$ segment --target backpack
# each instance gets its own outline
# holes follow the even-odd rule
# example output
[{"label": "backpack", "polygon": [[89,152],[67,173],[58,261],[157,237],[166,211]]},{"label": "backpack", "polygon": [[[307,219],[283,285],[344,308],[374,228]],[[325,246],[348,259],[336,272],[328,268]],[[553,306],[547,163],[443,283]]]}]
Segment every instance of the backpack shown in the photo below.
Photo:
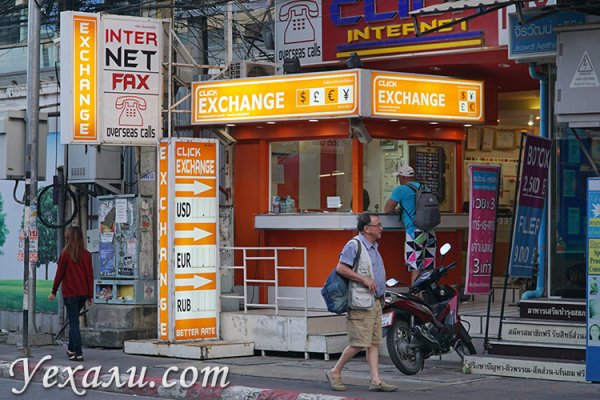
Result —
[{"label": "backpack", "polygon": [[[337,272],[335,266],[325,282],[324,287],[320,290],[329,312],[340,314],[347,312],[348,306],[348,280]],[[358,239],[354,239],[356,241],[357,251],[352,266],[355,270],[360,256],[362,246]]]},{"label": "backpack", "polygon": [[411,188],[416,194],[415,214],[414,215],[413,221],[416,227],[423,231],[429,231],[436,227],[440,224],[441,218],[438,199],[437,197],[430,189],[423,185],[417,187],[408,183],[407,186]]}]

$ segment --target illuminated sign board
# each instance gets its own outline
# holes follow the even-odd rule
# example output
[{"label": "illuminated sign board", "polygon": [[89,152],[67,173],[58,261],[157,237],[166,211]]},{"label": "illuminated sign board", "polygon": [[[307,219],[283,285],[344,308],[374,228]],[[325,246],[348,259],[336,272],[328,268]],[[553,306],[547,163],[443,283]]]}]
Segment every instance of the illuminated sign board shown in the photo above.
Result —
[{"label": "illuminated sign board", "polygon": [[193,82],[192,87],[192,124],[209,124],[235,122],[265,121],[283,119],[304,119],[312,117],[350,117],[359,115],[358,87],[359,70],[350,70],[341,72],[289,75],[263,78],[241,79],[217,82]]},{"label": "illuminated sign board", "polygon": [[483,122],[484,118],[483,97],[483,82],[431,76],[396,73],[379,72],[373,71],[371,75],[372,105],[372,117],[378,117],[442,121],[460,121]]},{"label": "illuminated sign board", "polygon": [[98,99],[97,95],[98,85],[98,60],[97,56],[98,46],[98,32],[99,28],[98,17],[94,15],[68,12],[70,13],[61,13],[61,25],[62,29],[60,54],[62,66],[61,71],[61,143],[73,143],[94,144],[99,142],[98,127]]},{"label": "illuminated sign board", "polygon": [[61,12],[61,19],[61,129],[61,143],[69,144],[156,145],[161,134],[162,58],[162,21],[154,19],[70,12]]},{"label": "illuminated sign board", "polygon": [[218,271],[218,162],[217,142],[212,140],[169,139],[160,142],[159,161],[160,169],[159,194],[159,271],[161,278],[159,285],[159,336],[160,340],[176,341],[196,339],[218,339],[219,284]]}]

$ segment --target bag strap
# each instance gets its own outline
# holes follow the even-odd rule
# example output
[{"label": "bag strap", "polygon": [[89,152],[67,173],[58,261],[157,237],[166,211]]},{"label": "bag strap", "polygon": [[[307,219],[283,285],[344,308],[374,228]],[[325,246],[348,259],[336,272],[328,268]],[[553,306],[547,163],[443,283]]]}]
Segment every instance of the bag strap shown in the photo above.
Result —
[{"label": "bag strap", "polygon": [[[417,198],[416,200],[417,190],[421,188],[418,188],[416,187],[410,183],[406,183],[406,187],[407,186],[412,189],[415,193],[415,204],[417,200]],[[402,206],[401,213],[405,213],[411,221],[414,221],[414,217],[413,219],[408,212],[406,212],[404,206]],[[422,184],[421,186],[423,186]]]},{"label": "bag strap", "polygon": [[353,262],[352,268],[354,272],[356,272],[358,265],[361,253],[362,245],[359,239],[353,239],[356,241],[356,245],[357,251],[354,259]]}]

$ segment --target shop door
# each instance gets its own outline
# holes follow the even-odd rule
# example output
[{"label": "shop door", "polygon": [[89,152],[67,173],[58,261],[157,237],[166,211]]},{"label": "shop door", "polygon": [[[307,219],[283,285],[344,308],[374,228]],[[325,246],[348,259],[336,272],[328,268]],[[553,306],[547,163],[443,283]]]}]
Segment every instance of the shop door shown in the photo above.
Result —
[{"label": "shop door", "polygon": [[559,124],[557,128],[555,182],[553,194],[554,198],[554,206],[552,210],[552,220],[550,225],[552,242],[550,269],[550,295],[565,298],[585,298],[586,270],[586,248],[587,206],[586,186],[587,178],[597,176],[600,168],[600,129],[571,129],[565,124]]}]

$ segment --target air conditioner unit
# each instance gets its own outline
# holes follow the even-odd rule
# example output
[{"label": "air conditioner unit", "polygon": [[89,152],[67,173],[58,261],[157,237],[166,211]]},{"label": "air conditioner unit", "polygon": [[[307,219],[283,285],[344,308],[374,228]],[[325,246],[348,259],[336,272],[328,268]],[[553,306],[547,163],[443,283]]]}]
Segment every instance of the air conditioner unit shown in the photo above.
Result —
[{"label": "air conditioner unit", "polygon": [[[25,116],[27,114],[23,111],[5,111],[0,114],[0,180],[21,180],[25,179],[25,163],[26,135],[27,137]],[[38,180],[45,180],[46,172],[46,150],[48,130],[48,119],[47,114],[41,113],[39,115],[38,144],[38,164],[37,169]]]},{"label": "air conditioner unit", "polygon": [[225,71],[223,79],[229,79],[244,78],[276,75],[281,74],[281,66],[275,63],[257,61],[243,60],[239,60],[231,63],[227,71]]},{"label": "air conditioner unit", "polygon": [[102,181],[119,181],[123,178],[121,171],[122,167],[121,152],[120,147],[110,146],[105,147],[88,145],[68,145],[68,181],[70,184],[85,183],[99,183]]}]

